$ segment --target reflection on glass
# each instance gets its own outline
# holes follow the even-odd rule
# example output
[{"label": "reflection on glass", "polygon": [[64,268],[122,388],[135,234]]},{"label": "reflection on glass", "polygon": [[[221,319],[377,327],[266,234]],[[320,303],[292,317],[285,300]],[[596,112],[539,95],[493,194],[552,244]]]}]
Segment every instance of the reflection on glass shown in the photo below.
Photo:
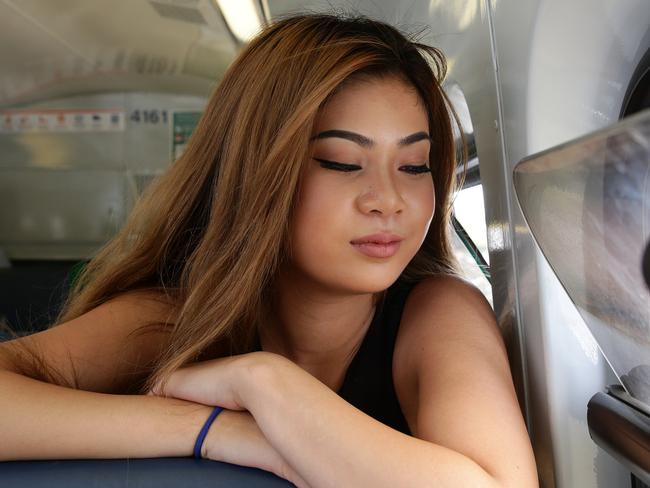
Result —
[{"label": "reflection on glass", "polygon": [[602,351],[629,394],[650,406],[650,294],[642,275],[642,257],[650,232],[650,111],[645,111],[612,127],[524,160],[517,165],[514,172],[515,186],[520,205],[535,239],[554,271],[596,339]]}]

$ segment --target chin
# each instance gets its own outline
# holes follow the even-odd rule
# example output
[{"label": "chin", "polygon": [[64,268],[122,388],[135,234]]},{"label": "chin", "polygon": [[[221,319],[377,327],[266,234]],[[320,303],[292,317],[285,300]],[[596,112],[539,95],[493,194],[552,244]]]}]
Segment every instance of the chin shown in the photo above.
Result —
[{"label": "chin", "polygon": [[348,288],[352,289],[358,293],[376,293],[381,292],[389,288],[398,278],[403,270],[401,269],[396,271],[390,272],[386,271],[382,272],[377,271],[371,272],[363,272],[358,274],[354,277],[346,280],[349,284]]},{"label": "chin", "polygon": [[[294,269],[306,279],[338,294],[342,293],[357,294],[379,293],[389,288],[399,277],[410,261],[399,255],[384,261],[370,262],[366,258],[357,256],[352,259],[328,259],[328,257],[318,259],[314,256],[303,260],[305,266],[297,265]],[[320,256],[326,255],[323,252]]]}]

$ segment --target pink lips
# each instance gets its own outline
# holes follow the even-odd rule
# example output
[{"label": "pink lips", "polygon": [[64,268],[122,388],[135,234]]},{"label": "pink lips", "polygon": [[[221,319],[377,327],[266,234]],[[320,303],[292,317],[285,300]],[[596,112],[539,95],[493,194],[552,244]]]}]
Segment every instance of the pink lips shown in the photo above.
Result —
[{"label": "pink lips", "polygon": [[370,235],[351,241],[351,243],[354,247],[367,256],[379,258],[388,258],[396,254],[400,247],[400,243],[403,239],[402,237],[394,234],[384,233]]}]

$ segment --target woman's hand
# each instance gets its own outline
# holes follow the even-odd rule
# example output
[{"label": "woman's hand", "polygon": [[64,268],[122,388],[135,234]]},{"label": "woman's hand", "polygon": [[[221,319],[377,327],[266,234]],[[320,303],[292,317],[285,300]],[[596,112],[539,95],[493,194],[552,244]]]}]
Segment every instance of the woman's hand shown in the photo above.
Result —
[{"label": "woman's hand", "polygon": [[266,470],[293,483],[299,488],[308,488],[307,484],[285,461],[277,451],[267,440],[250,412],[223,410],[212,425],[204,442],[202,453],[203,457],[214,460]]},{"label": "woman's hand", "polygon": [[250,370],[262,364],[269,364],[279,360],[286,360],[281,356],[271,353],[260,351],[241,355],[195,363],[179,369],[171,375],[164,388],[159,383],[148,393],[152,395],[173,397],[211,406],[220,406],[225,408],[218,416],[209,430],[203,445],[202,457],[219,461],[266,470],[293,483],[299,488],[308,488],[306,482],[291,468],[277,451],[268,441],[247,408],[246,403],[242,398],[242,389],[250,377]]},{"label": "woman's hand", "polygon": [[276,354],[261,351],[251,353],[195,363],[179,369],[172,374],[165,385],[157,384],[149,393],[159,396],[172,397],[212,406],[220,406],[229,410],[248,410],[247,405],[242,397],[242,393],[251,380],[251,370],[260,364],[272,362],[283,357]]}]

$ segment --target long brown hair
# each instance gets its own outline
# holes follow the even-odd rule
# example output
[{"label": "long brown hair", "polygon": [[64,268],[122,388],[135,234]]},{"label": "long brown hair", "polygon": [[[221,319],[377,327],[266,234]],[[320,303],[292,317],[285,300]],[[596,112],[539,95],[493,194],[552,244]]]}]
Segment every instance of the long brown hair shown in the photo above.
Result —
[{"label": "long brown hair", "polygon": [[441,51],[408,39],[392,26],[365,18],[306,14],[283,19],[265,28],[239,55],[213,93],[184,154],[146,190],[122,230],[89,262],[70,294],[57,321],[66,322],[127,291],[154,290],[176,310],[173,319],[161,326],[170,331],[169,345],[156,362],[142,392],[183,365],[206,358],[251,352],[256,328],[263,320],[275,274],[288,255],[288,232],[301,172],[310,155],[309,139],[318,110],[345,81],[359,77],[396,76],[415,87],[427,112],[432,140],[430,159],[435,191],[435,213],[424,244],[399,278],[413,282],[431,275],[453,273],[455,268],[448,237],[451,196],[457,159],[452,130],[453,113],[440,86],[447,68]]}]

